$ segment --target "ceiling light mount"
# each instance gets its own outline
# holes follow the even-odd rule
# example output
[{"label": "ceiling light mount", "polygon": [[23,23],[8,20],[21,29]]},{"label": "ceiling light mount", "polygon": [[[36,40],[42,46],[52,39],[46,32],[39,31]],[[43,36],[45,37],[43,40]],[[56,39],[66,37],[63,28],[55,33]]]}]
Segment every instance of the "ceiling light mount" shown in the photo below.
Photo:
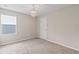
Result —
[{"label": "ceiling light mount", "polygon": [[36,7],[35,8],[35,4],[32,5],[33,8],[30,13],[32,14],[29,14],[33,17],[37,17],[38,13],[38,11]]}]

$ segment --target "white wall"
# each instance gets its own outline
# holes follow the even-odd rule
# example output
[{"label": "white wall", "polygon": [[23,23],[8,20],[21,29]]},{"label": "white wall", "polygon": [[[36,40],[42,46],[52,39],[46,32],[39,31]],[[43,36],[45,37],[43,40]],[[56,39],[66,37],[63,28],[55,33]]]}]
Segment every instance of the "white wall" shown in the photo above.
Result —
[{"label": "white wall", "polygon": [[20,40],[18,41],[23,40],[34,38],[36,37],[36,31],[35,33],[36,28],[35,24],[36,26],[36,22],[35,19],[34,19],[31,17],[27,15],[15,12],[7,10],[1,9],[0,10],[0,14],[3,13],[3,14],[7,14],[17,16],[17,34],[15,35],[0,35],[0,44],[8,43],[11,42],[16,41]]},{"label": "white wall", "polygon": [[48,40],[52,42],[55,42],[62,45],[73,48],[74,49],[79,50],[79,5],[71,5],[73,6],[66,7],[59,10],[53,12],[47,16],[48,18]]}]

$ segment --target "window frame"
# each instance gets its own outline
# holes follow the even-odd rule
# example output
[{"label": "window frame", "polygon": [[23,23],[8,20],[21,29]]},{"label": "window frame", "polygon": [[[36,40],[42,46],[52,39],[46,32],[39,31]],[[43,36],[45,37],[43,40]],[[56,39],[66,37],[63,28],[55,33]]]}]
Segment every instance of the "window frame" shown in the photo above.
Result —
[{"label": "window frame", "polygon": [[1,13],[0,16],[0,27],[2,31],[1,19],[1,15],[13,16],[16,17],[16,28],[15,33],[11,33],[5,34],[0,33],[0,37],[2,35],[6,36],[15,35],[17,34],[17,16],[15,15],[7,14]]}]

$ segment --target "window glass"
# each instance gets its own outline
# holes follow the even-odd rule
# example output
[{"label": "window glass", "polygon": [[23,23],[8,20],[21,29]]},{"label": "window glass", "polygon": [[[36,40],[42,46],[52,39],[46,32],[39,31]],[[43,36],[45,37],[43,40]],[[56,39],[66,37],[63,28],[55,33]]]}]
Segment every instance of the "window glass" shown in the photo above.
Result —
[{"label": "window glass", "polygon": [[11,34],[16,33],[16,16],[3,15],[1,15],[1,29],[2,29],[1,33],[4,34]]}]

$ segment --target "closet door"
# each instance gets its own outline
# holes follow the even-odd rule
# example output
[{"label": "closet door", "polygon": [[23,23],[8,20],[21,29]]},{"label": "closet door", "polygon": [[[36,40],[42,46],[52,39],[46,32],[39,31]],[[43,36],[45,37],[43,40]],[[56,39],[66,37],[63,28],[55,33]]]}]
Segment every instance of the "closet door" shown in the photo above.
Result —
[{"label": "closet door", "polygon": [[48,34],[47,25],[47,17],[44,17],[40,19],[40,38],[45,39],[47,39],[48,35],[46,34]]}]

